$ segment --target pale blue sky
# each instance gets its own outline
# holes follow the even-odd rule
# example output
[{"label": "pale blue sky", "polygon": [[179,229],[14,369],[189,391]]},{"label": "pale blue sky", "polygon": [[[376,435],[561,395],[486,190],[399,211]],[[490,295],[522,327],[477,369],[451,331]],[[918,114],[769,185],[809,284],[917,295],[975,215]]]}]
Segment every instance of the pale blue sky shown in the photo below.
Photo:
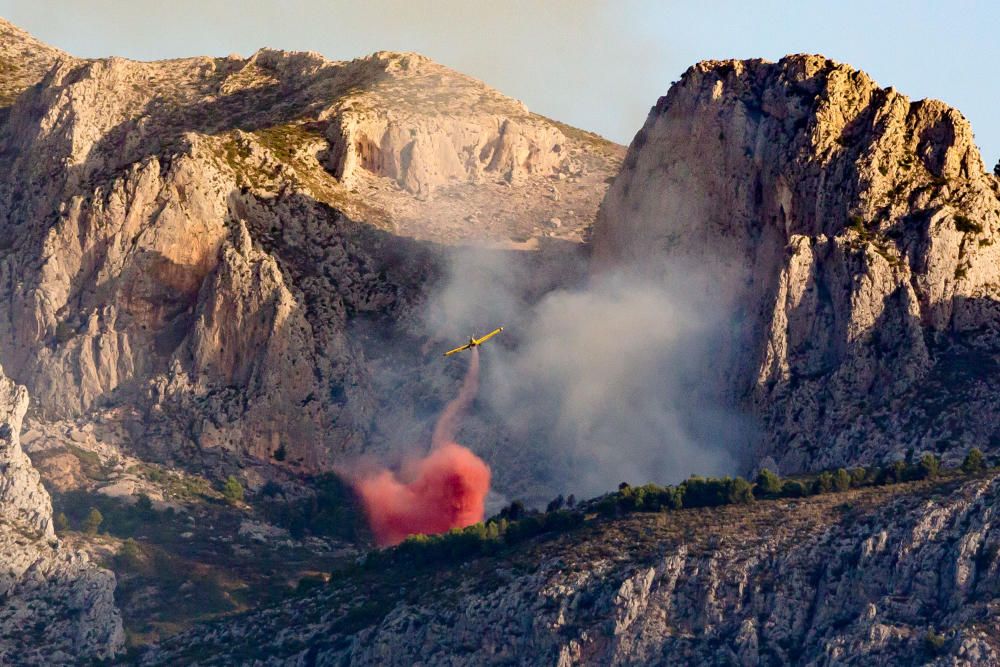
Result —
[{"label": "pale blue sky", "polygon": [[690,64],[705,58],[756,57],[776,59],[787,53],[820,53],[864,69],[883,86],[893,86],[914,98],[935,97],[959,108],[972,123],[988,169],[1000,159],[1000,2],[767,2],[680,2],[556,0],[435,2],[300,0],[277,2],[258,0],[0,0],[0,14],[44,40],[76,55],[91,57],[115,54],[142,60],[201,54],[251,53],[260,46],[318,51],[334,59],[348,59],[382,49],[418,51],[526,101],[530,109],[628,144],[650,107]]}]

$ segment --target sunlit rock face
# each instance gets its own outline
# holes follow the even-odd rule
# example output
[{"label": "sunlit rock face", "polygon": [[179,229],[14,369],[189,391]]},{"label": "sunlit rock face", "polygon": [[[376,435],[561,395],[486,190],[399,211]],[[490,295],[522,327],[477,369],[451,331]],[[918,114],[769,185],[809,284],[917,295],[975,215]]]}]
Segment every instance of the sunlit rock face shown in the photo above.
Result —
[{"label": "sunlit rock face", "polygon": [[520,102],[416,54],[382,52],[350,62],[332,62],[315,53],[290,53],[265,49],[248,58],[194,58],[145,63],[118,58],[83,60],[46,47],[7,23],[1,23],[0,51],[18,66],[0,73],[0,151],[7,165],[0,177],[0,358],[11,377],[29,387],[38,417],[52,422],[101,414],[131,435],[117,445],[158,459],[189,459],[193,451],[220,459],[232,454],[311,471],[326,469],[371,447],[381,402],[365,343],[349,333],[351,321],[383,319],[400,329],[385,336],[406,336],[407,319],[445,265],[445,249],[472,241],[527,254],[547,243],[579,248],[624,149],[531,113]]},{"label": "sunlit rock face", "polygon": [[73,664],[82,659],[101,659],[113,657],[124,644],[122,621],[114,600],[115,578],[112,573],[91,563],[86,554],[59,543],[53,531],[51,501],[30,461],[21,449],[19,436],[23,417],[28,407],[28,391],[7,378],[0,369],[0,560],[3,566],[0,572],[0,662],[7,664]]},{"label": "sunlit rock face", "polygon": [[907,449],[935,451],[954,461],[972,446],[1000,448],[997,367],[1000,332],[1000,181],[984,169],[969,125],[959,112],[937,101],[913,101],[891,88],[881,88],[862,72],[818,56],[790,56],[777,63],[754,60],[699,63],[660,99],[631,145],[623,170],[608,193],[593,237],[598,266],[620,263],[697,266],[712,295],[723,301],[733,331],[725,333],[717,365],[709,369],[731,402],[757,414],[763,424],[754,459],[772,456],[785,471],[853,464],[902,456]]}]

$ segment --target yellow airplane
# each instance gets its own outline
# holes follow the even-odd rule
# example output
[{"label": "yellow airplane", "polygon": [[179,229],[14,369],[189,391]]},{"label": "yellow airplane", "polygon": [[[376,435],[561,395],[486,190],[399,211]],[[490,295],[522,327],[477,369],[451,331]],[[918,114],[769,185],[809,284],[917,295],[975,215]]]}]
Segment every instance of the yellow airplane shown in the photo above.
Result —
[{"label": "yellow airplane", "polygon": [[503,331],[503,327],[500,327],[480,338],[470,337],[469,342],[462,346],[456,348],[444,353],[444,356],[448,356],[478,346]]}]

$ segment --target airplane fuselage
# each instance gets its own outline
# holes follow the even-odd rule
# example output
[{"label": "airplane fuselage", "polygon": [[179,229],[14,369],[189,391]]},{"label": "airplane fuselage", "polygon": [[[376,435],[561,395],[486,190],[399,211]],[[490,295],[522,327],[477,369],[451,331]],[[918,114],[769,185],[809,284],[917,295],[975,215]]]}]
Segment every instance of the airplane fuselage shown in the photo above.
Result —
[{"label": "airplane fuselage", "polygon": [[456,353],[476,347],[480,345],[494,336],[503,331],[503,327],[498,327],[498,328],[478,339],[473,336],[469,338],[468,343],[459,347],[444,353],[444,356],[448,356]]}]

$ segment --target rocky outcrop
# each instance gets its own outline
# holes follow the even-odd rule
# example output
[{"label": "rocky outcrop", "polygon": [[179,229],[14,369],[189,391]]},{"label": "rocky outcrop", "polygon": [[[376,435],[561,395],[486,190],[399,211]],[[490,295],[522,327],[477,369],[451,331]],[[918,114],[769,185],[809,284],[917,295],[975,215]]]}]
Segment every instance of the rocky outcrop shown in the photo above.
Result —
[{"label": "rocky outcrop", "polygon": [[0,662],[7,664],[44,665],[75,664],[84,659],[103,659],[113,657],[125,643],[121,618],[114,601],[115,578],[113,574],[92,564],[83,552],[68,548],[55,539],[50,498],[19,442],[21,422],[28,405],[27,391],[6,378],[0,370],[0,561],[4,565],[0,577]]},{"label": "rocky outcrop", "polygon": [[863,73],[819,56],[790,56],[775,64],[756,60],[701,63],[691,68],[656,106],[632,143],[622,172],[607,195],[594,235],[594,254],[602,264],[691,265],[719,302],[736,333],[719,341],[726,351],[711,361],[729,404],[751,409],[763,421],[755,459],[771,456],[788,472],[899,457],[908,449],[936,451],[953,460],[973,446],[996,447],[1000,440],[995,402],[1000,325],[1000,180],[985,172],[968,123],[958,112],[937,101],[913,102],[894,90],[881,88]]},{"label": "rocky outcrop", "polygon": [[325,462],[319,449],[297,445],[322,441],[319,425],[324,422],[321,405],[315,398],[316,387],[313,333],[298,302],[289,289],[275,259],[255,247],[244,223],[239,221],[221,252],[221,262],[203,284],[191,331],[174,355],[174,369],[181,369],[186,378],[198,378],[194,384],[168,385],[158,399],[173,398],[189,409],[205,413],[196,406],[218,387],[242,387],[256,399],[231,420],[210,419],[210,412],[196,427],[200,447],[238,449],[267,461],[287,442],[286,451],[294,456],[308,457],[311,468]]},{"label": "rocky outcrop", "polygon": [[[479,82],[453,73],[418,54],[377,53],[371,63],[387,73],[406,72],[408,86],[402,91],[394,76],[362,92],[346,96],[335,109],[328,135],[331,139],[330,165],[334,174],[347,185],[355,186],[359,169],[395,180],[401,187],[418,196],[429,196],[434,190],[453,181],[479,181],[493,173],[509,182],[522,181],[529,175],[547,175],[570,167],[568,139],[555,126],[529,114],[525,106],[491,91],[485,91]],[[467,113],[458,114],[440,109],[442,97],[450,98],[449,107],[461,105]]]},{"label": "rocky outcrop", "polygon": [[[314,53],[288,53],[264,49],[249,58],[200,58],[139,64],[120,58],[86,61],[59,54],[36,84],[23,91],[0,118],[0,249],[0,357],[11,376],[26,384],[42,420],[71,420],[97,414],[129,415],[129,442],[113,443],[164,460],[200,452],[244,455],[311,470],[324,469],[367,446],[377,406],[363,343],[350,335],[352,319],[396,316],[421,299],[429,280],[441,272],[443,245],[474,240],[529,249],[551,236],[578,246],[621,155],[620,147],[528,113],[523,104],[415,54],[380,53],[351,62],[331,62]],[[29,37],[5,27],[6,53],[30,48]],[[554,218],[567,221],[557,228],[544,223]]]},{"label": "rocky outcrop", "polygon": [[21,448],[19,438],[23,418],[28,407],[28,395],[25,387],[17,385],[5,377],[0,368],[0,458],[0,506],[3,510],[3,517],[10,522],[19,525],[43,539],[53,539],[52,512],[50,498],[42,485],[38,474]]},{"label": "rocky outcrop", "polygon": [[144,656],[143,664],[171,664],[195,655],[211,664],[249,645],[267,664],[483,664],[636,665],[668,663],[766,665],[793,664],[992,664],[1000,659],[1000,640],[995,633],[1000,537],[994,526],[1000,481],[994,476],[961,484],[873,490],[739,508],[691,510],[610,521],[578,535],[571,534],[435,576],[390,571],[385,589],[373,588],[369,578],[362,591],[350,577],[308,598],[174,638]]}]

